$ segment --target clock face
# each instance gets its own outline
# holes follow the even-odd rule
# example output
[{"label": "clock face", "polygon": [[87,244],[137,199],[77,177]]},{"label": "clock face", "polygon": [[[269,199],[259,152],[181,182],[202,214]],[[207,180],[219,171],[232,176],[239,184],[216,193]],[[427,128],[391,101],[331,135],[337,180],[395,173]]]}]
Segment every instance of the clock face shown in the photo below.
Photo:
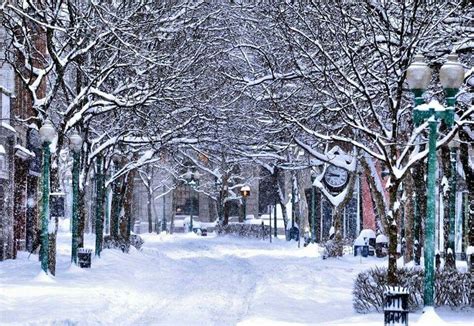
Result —
[{"label": "clock face", "polygon": [[330,165],[326,170],[324,177],[326,184],[332,188],[336,188],[337,189],[343,187],[346,183],[348,179],[348,175],[347,171],[343,169],[333,165]]}]

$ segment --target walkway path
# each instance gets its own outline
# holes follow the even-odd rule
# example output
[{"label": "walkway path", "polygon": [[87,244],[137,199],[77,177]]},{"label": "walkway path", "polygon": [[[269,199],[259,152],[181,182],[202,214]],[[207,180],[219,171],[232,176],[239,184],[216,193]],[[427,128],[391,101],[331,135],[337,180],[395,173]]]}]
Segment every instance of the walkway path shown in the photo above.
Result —
[{"label": "walkway path", "polygon": [[[83,270],[69,264],[70,234],[60,234],[58,250],[59,254],[57,276],[53,279],[41,274],[37,257],[23,254],[19,260],[0,262],[0,324],[63,325],[257,325],[301,324],[312,325],[340,324],[381,325],[382,314],[358,315],[352,311],[352,282],[357,272],[380,262],[375,258],[362,260],[347,256],[342,259],[322,260],[319,256],[317,247],[313,246],[298,249],[295,242],[275,241],[271,244],[263,241],[228,238],[198,237],[194,235],[158,236],[145,236],[146,244],[141,252],[134,251],[127,255],[115,250],[105,250],[101,259],[93,259],[91,270]],[[446,312],[446,319],[455,322],[459,315]],[[94,240],[91,236],[88,240],[92,246]]]}]

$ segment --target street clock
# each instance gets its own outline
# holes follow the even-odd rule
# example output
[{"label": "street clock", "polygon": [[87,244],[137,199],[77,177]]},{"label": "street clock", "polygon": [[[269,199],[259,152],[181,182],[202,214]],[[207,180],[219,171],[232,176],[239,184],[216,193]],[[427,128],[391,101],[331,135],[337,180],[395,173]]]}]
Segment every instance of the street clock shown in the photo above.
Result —
[{"label": "street clock", "polygon": [[345,169],[338,167],[334,165],[331,165],[327,167],[324,177],[324,180],[326,184],[331,190],[336,191],[341,190],[346,184],[348,180],[348,173]]}]

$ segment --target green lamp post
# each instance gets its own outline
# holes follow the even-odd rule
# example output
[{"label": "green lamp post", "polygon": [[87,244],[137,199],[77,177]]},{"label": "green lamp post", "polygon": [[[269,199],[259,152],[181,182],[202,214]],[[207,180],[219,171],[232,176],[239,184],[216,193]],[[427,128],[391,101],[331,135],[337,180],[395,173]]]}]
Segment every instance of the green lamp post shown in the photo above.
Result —
[{"label": "green lamp post", "polygon": [[80,161],[80,153],[82,146],[82,139],[80,135],[75,130],[69,138],[70,148],[73,154],[72,184],[72,237],[71,262],[77,265],[77,260],[78,238],[79,237],[78,230],[78,213],[79,191],[79,183]]},{"label": "green lamp post", "polygon": [[243,219],[245,222],[247,215],[247,198],[250,194],[250,187],[247,185],[243,185],[245,186],[241,187],[240,192],[243,199],[244,209],[243,215]]},{"label": "green lamp post", "polygon": [[56,136],[56,131],[50,120],[45,120],[39,131],[40,136],[43,148],[42,173],[42,197],[41,202],[42,206],[41,213],[41,247],[40,251],[41,267],[46,274],[48,270],[48,255],[49,251],[48,236],[48,226],[50,211],[49,199],[50,195],[50,157],[51,159],[50,145]]},{"label": "green lamp post", "polygon": [[415,108],[413,114],[414,122],[417,126],[427,120],[429,127],[429,142],[428,161],[427,190],[427,216],[425,220],[424,263],[425,272],[424,287],[424,306],[434,306],[434,266],[435,236],[434,232],[435,226],[436,168],[436,148],[438,123],[443,120],[448,127],[453,125],[454,121],[454,112],[455,96],[463,81],[464,74],[464,70],[458,61],[457,54],[450,54],[446,63],[440,70],[440,80],[445,91],[448,107],[443,109],[437,108],[428,108],[420,105],[424,103],[422,96],[427,87],[431,79],[431,72],[422,55],[415,55],[413,62],[408,68],[406,77],[409,87],[415,96]]}]

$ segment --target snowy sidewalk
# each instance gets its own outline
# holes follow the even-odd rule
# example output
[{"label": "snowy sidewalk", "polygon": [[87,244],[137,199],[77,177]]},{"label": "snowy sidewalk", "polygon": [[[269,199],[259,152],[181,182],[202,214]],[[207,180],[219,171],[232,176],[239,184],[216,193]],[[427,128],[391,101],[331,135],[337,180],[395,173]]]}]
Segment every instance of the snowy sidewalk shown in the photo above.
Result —
[{"label": "snowy sidewalk", "polygon": [[[127,255],[115,250],[104,250],[101,259],[93,258],[91,270],[83,270],[69,264],[70,234],[63,233],[59,235],[58,251],[59,255],[57,275],[54,279],[41,274],[37,256],[28,257],[23,252],[16,261],[11,260],[0,263],[0,325],[7,325],[258,325],[352,325],[383,325],[383,314],[360,315],[352,311],[352,283],[357,273],[376,264],[386,264],[376,258],[360,259],[348,256],[341,259],[321,260],[315,246],[298,249],[296,243],[280,240],[270,243],[262,241],[231,238],[198,237],[192,234],[168,236],[145,235],[145,245],[141,252],[134,251]],[[437,311],[442,319],[452,325],[470,325],[472,320],[470,312],[453,312],[448,309]],[[410,321],[415,322],[420,318],[420,314],[410,314]],[[93,237],[88,237],[88,243],[93,244]]]}]

